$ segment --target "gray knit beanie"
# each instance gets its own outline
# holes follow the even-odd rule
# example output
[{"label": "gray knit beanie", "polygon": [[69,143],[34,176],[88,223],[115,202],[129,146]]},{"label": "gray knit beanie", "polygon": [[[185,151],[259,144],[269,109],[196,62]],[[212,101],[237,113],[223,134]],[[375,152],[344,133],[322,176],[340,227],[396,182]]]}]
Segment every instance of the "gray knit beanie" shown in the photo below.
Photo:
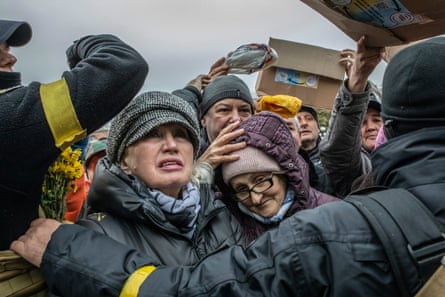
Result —
[{"label": "gray knit beanie", "polygon": [[224,183],[228,184],[232,178],[242,174],[248,173],[265,172],[276,172],[281,170],[279,164],[270,156],[265,153],[259,149],[252,146],[247,146],[243,149],[239,150],[233,153],[239,156],[239,159],[235,161],[222,164],[222,172]]},{"label": "gray knit beanie", "polygon": [[144,93],[134,98],[116,117],[111,124],[107,146],[107,155],[111,162],[119,164],[126,148],[144,137],[152,130],[164,124],[171,123],[177,123],[186,127],[189,132],[194,149],[195,155],[199,152],[199,125],[196,113],[191,105],[181,98],[172,94],[164,92],[153,91]]},{"label": "gray knit beanie", "polygon": [[250,104],[252,112],[253,114],[254,106],[253,99],[250,92],[248,87],[241,79],[236,76],[232,75],[218,77],[205,87],[202,98],[202,100],[199,106],[201,119],[213,105],[219,101],[228,98],[234,98],[243,100]]}]

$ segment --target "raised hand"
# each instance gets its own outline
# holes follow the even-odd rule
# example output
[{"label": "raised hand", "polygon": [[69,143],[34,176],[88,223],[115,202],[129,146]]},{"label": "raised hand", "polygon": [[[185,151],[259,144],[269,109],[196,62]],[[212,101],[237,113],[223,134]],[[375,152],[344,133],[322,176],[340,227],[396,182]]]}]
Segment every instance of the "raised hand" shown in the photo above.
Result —
[{"label": "raised hand", "polygon": [[346,50],[342,51],[340,62],[346,63],[346,70],[348,77],[348,89],[353,93],[359,93],[364,91],[365,89],[370,75],[383,58],[384,52],[384,47],[366,47],[366,37],[362,36],[357,42],[357,49],[355,54],[350,50]]},{"label": "raised hand", "polygon": [[231,144],[230,142],[244,133],[244,129],[235,129],[239,127],[240,121],[230,124],[220,131],[218,135],[203,154],[202,154],[198,160],[198,162],[205,162],[209,164],[214,170],[222,163],[234,161],[240,159],[236,154],[229,154],[243,148],[246,146],[246,142],[240,142],[235,144]]}]

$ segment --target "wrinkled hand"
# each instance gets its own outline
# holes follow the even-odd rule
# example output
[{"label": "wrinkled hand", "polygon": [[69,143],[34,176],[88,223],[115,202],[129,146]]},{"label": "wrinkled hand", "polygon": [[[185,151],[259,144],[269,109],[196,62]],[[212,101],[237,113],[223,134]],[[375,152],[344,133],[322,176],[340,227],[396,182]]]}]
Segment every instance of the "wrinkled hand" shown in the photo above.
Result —
[{"label": "wrinkled hand", "polygon": [[254,104],[254,111],[257,112],[261,112],[261,111],[259,104],[260,100],[261,102],[262,97],[263,96],[259,97],[258,97],[253,100]]},{"label": "wrinkled hand", "polygon": [[25,234],[21,236],[16,240],[11,243],[10,249],[14,251],[20,255],[26,260],[35,266],[40,267],[42,261],[43,255],[54,231],[62,224],[56,220],[39,218],[33,221],[30,227]]},{"label": "wrinkled hand", "polygon": [[213,64],[212,64],[208,73],[208,76],[203,79],[203,88],[204,88],[213,80],[217,77],[225,75],[227,75],[230,68],[225,62],[226,61],[225,57],[221,57]]},{"label": "wrinkled hand", "polygon": [[355,50],[349,49],[343,49],[340,54],[340,58],[339,63],[344,66],[347,77],[349,78],[351,69],[356,57],[356,53]]},{"label": "wrinkled hand", "polygon": [[209,75],[201,74],[199,75],[188,83],[187,86],[191,86],[195,88],[200,91],[202,91],[206,85],[207,85],[209,80],[211,79]]},{"label": "wrinkled hand", "polygon": [[239,126],[240,122],[229,124],[229,125],[222,130],[220,132],[216,138],[209,146],[206,151],[202,154],[198,160],[198,162],[206,162],[215,170],[220,164],[237,160],[239,159],[239,156],[235,154],[229,154],[243,148],[247,145],[243,142],[232,144],[230,142],[244,133],[244,129],[235,129]]},{"label": "wrinkled hand", "polygon": [[201,91],[212,81],[217,77],[225,75],[227,75],[230,67],[226,64],[225,63],[225,57],[223,57],[219,59],[211,66],[208,74],[201,74],[199,75],[188,83],[187,86],[191,86],[194,87],[200,91]]},{"label": "wrinkled hand", "polygon": [[383,58],[384,52],[384,47],[366,47],[366,37],[362,36],[357,43],[357,49],[354,56],[350,50],[344,50],[345,55],[346,53],[346,58],[342,57],[339,62],[343,61],[347,63],[351,63],[348,67],[347,71],[349,79],[348,80],[348,89],[353,93],[359,93],[364,92],[370,75]]}]

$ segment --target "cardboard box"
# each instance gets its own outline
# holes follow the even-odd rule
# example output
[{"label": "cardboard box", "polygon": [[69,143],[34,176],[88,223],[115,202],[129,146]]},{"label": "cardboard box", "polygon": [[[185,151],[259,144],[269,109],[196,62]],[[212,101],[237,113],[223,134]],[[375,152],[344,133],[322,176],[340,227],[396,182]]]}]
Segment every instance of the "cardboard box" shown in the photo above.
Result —
[{"label": "cardboard box", "polygon": [[404,44],[405,45],[389,46],[385,47],[385,52],[383,57],[384,61],[388,62],[401,50],[407,47],[415,44],[425,40],[426,39],[422,39],[417,41],[416,41]]},{"label": "cardboard box", "polygon": [[354,40],[356,41],[363,35],[367,35],[367,46],[392,46],[399,45],[443,34],[445,33],[445,0],[300,0],[304,3],[315,10],[330,21]]},{"label": "cardboard box", "polygon": [[310,45],[272,38],[269,38],[269,45],[277,51],[279,57],[277,63],[273,66],[259,72],[256,83],[256,91],[259,96],[283,94],[295,96],[302,100],[304,105],[309,105],[315,107],[329,110],[332,109],[333,102],[345,75],[345,69],[339,64],[340,52],[335,50]]}]

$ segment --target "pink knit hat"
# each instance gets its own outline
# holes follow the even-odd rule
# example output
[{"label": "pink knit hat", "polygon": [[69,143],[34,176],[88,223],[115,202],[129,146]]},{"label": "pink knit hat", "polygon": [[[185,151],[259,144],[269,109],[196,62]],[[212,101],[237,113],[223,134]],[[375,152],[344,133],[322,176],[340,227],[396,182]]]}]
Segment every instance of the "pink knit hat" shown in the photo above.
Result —
[{"label": "pink knit hat", "polygon": [[239,155],[240,158],[236,161],[222,164],[222,171],[223,179],[226,184],[229,184],[229,182],[232,178],[242,174],[248,173],[265,172],[274,172],[282,170],[277,162],[271,157],[259,149],[252,146],[246,146],[244,149],[233,152],[234,155]]}]

